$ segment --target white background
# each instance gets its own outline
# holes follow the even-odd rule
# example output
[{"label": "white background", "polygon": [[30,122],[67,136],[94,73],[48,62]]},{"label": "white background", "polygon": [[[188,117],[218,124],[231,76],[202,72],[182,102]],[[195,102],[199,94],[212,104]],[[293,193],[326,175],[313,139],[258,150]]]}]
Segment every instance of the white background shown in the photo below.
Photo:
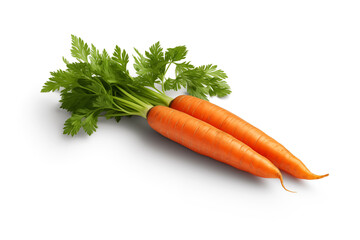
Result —
[{"label": "white background", "polygon": [[[47,1],[30,1],[3,1],[0,5],[1,126],[0,195],[0,239],[72,240],[91,239],[290,239],[354,239],[358,237],[359,218],[360,116],[359,110],[360,50],[360,1],[255,1]],[[188,59],[197,65],[215,63],[228,74],[233,93],[227,98],[210,100],[237,114],[281,142],[296,155],[314,172],[319,174],[330,173],[329,177],[315,181],[297,180],[284,173],[285,185],[298,193],[293,194],[283,190],[278,180],[258,178],[197,154],[156,134],[142,118],[125,119],[118,124],[111,120],[100,120],[97,132],[90,137],[82,133],[73,138],[62,134],[63,121],[70,115],[59,108],[59,93],[40,94],[41,85],[50,77],[49,72],[64,67],[61,56],[70,57],[70,37],[72,33],[101,48],[111,51],[116,44],[133,54],[132,46],[142,51],[159,40],[165,48],[185,44],[189,50]]]}]

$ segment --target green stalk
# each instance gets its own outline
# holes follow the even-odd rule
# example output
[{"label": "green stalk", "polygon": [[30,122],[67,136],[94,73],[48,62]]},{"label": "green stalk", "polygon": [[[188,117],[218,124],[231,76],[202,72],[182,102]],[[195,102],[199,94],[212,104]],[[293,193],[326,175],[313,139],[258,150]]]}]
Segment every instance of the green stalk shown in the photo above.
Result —
[{"label": "green stalk", "polygon": [[[143,103],[140,105],[138,104],[125,99],[113,96],[113,100],[114,99],[118,101],[123,105],[133,110],[136,114],[132,114],[135,115],[137,115],[146,118],[147,116],[147,112],[154,106],[152,105],[148,105],[144,103]],[[141,101],[135,98],[137,102]],[[128,111],[123,111],[128,113],[130,112]],[[129,115],[131,115],[130,113]]]},{"label": "green stalk", "polygon": [[162,103],[163,104],[159,103],[159,105],[164,105],[165,103],[165,106],[169,106],[173,98],[172,98],[168,96],[163,93],[160,92],[160,93],[154,91],[148,88],[145,87],[142,89],[144,94],[148,97],[155,97],[159,99]]},{"label": "green stalk", "polygon": [[147,107],[150,105],[143,102],[137,98],[136,98],[127,92],[123,89],[118,86],[116,86],[117,88],[127,96],[139,104],[145,107]]}]

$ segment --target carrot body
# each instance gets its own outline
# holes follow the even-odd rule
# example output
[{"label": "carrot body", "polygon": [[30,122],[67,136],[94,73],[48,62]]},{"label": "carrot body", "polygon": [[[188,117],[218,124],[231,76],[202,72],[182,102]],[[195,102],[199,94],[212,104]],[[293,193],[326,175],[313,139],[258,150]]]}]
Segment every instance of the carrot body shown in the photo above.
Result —
[{"label": "carrot body", "polygon": [[232,136],[202,121],[182,112],[163,106],[155,106],[148,112],[147,119],[148,122],[151,127],[162,135],[196,152],[232,166],[236,168],[264,178],[279,178],[282,184],[282,176],[280,172],[269,160],[257,153],[249,147]]},{"label": "carrot body", "polygon": [[174,99],[171,103],[170,107],[178,110],[210,124],[211,125],[233,136],[237,139],[244,143],[257,152],[271,161],[276,166],[280,169],[298,178],[307,179],[318,179],[326,176],[329,174],[323,175],[317,175],[310,172],[306,166],[283,146],[275,140],[267,135],[263,132],[232,113],[216,105],[204,100],[194,97],[185,95],[181,95]]}]

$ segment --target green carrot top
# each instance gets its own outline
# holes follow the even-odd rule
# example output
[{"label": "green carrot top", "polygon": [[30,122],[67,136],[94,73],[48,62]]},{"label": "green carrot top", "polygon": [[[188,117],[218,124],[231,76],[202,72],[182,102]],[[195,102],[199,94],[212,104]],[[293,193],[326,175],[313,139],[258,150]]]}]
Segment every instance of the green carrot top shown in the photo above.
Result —
[{"label": "green carrot top", "polygon": [[[82,127],[86,133],[90,135],[96,130],[98,117],[114,118],[117,122],[124,116],[138,115],[146,118],[148,110],[157,105],[169,105],[172,99],[164,93],[168,90],[178,90],[185,87],[188,94],[206,100],[208,96],[215,96],[222,97],[231,93],[230,86],[223,80],[228,77],[224,72],[212,64],[195,67],[190,62],[184,60],[188,51],[185,46],[178,46],[174,48],[169,48],[164,52],[158,41],[143,55],[135,48],[134,65],[137,76],[131,76],[128,69],[129,57],[126,51],[116,46],[111,57],[106,50],[100,51],[91,43],[91,47],[80,38],[72,35],[72,42],[71,55],[78,61],[72,62],[62,57],[67,69],[51,72],[51,76],[40,92],[61,91],[61,107],[72,113],[71,117],[66,120],[64,128],[64,134],[76,135]],[[171,78],[166,76],[171,65],[175,65],[175,77]]]}]

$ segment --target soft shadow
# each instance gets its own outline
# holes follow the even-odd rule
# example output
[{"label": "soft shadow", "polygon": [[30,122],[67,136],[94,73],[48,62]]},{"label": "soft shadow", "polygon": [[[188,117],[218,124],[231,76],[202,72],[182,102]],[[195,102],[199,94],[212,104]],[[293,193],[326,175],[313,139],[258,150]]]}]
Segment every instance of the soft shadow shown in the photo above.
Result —
[{"label": "soft shadow", "polygon": [[125,118],[121,121],[122,127],[129,128],[135,135],[139,136],[138,142],[139,140],[144,144],[150,145],[153,149],[158,150],[169,156],[168,160],[175,161],[179,161],[179,158],[171,158],[171,156],[182,156],[180,161],[189,163],[192,167],[204,169],[214,174],[220,174],[232,181],[246,182],[257,187],[266,187],[262,179],[249,173],[242,171],[223,163],[197,153],[179,144],[164,137],[151,128],[148,124],[147,121],[139,117],[132,117],[131,119]]},{"label": "soft shadow", "polygon": [[[128,130],[138,137],[137,141],[150,146],[154,149],[162,152],[168,156],[168,161],[180,161],[185,162],[194,168],[205,169],[213,174],[217,175],[219,174],[231,181],[237,181],[241,183],[247,182],[246,183],[255,187],[267,188],[265,182],[260,178],[210,158],[199,154],[183,146],[164,137],[151,128],[145,119],[136,116],[129,118],[123,118],[119,124],[112,120],[107,120],[100,117],[98,125],[110,124],[115,128],[126,129]],[[39,128],[46,129],[46,131],[54,131],[54,134],[59,134],[62,140],[65,141],[80,139],[87,139],[88,135],[82,130],[74,137],[62,134],[63,125],[65,120],[71,115],[64,110],[59,108],[60,103],[52,101],[48,101],[38,98],[35,110],[41,118]],[[179,158],[170,157],[174,155],[182,157]]]}]

